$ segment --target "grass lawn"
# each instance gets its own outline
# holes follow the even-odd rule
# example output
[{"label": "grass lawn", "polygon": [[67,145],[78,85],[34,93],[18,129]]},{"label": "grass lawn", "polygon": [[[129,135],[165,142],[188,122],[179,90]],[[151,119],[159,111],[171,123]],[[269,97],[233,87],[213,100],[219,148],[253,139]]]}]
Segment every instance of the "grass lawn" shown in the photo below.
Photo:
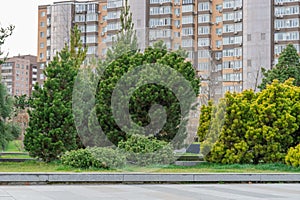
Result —
[{"label": "grass lawn", "polygon": [[127,166],[122,169],[109,170],[103,169],[78,169],[64,166],[59,163],[48,163],[32,161],[21,163],[0,163],[0,172],[109,172],[135,172],[168,173],[300,173],[300,167],[296,168],[290,167],[283,164],[271,164],[249,165],[223,165],[219,164],[203,163],[196,166],[190,167],[184,167],[172,165],[166,166],[137,167],[133,166]]},{"label": "grass lawn", "polygon": [[23,152],[22,147],[22,141],[20,140],[15,140],[10,142],[9,142],[6,149],[5,148],[5,152]]}]

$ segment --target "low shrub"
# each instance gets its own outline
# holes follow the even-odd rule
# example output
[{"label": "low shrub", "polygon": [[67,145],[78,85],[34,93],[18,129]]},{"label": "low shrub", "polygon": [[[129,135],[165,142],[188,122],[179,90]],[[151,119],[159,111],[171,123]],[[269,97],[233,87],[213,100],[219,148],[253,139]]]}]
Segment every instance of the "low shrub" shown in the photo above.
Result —
[{"label": "low shrub", "polygon": [[174,150],[172,146],[168,143],[164,141],[157,140],[156,138],[152,137],[148,137],[141,135],[132,135],[125,141],[120,141],[118,147],[124,151],[125,151],[126,156],[127,160],[129,163],[138,165],[142,166],[158,164],[169,164],[175,161]]},{"label": "low shrub", "polygon": [[116,168],[123,167],[126,163],[126,157],[122,152],[117,149],[107,148],[103,148],[96,147],[92,148],[88,148],[94,158],[101,163],[102,166],[106,168]]},{"label": "low shrub", "polygon": [[115,150],[110,148],[106,148],[92,147],[94,148],[90,148],[74,150],[66,152],[61,158],[61,160],[62,164],[73,167],[78,168],[115,168],[124,166],[126,162],[126,156],[122,154],[119,150]]},{"label": "low shrub", "polygon": [[287,156],[286,154],[285,160],[286,164],[294,167],[300,167],[300,144],[299,144],[294,148],[295,147],[291,147],[288,151]]},{"label": "low shrub", "polygon": [[100,162],[93,156],[89,149],[77,149],[79,150],[74,150],[65,152],[61,159],[62,164],[73,167],[78,168],[97,168],[102,167]]}]

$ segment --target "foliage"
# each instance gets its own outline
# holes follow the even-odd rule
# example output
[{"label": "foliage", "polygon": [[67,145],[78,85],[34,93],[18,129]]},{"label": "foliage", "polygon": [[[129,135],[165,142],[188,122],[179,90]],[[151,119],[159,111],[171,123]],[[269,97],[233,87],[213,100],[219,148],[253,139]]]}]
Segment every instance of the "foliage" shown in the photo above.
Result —
[{"label": "foliage", "polygon": [[[200,136],[199,141],[201,142],[200,145],[200,150],[202,155],[207,156],[210,152],[216,142],[223,127],[226,105],[226,101],[223,99],[221,99],[218,105],[214,105],[211,101],[206,108],[207,109],[203,108],[203,113],[201,112],[200,120],[200,124],[198,130],[198,135]],[[209,116],[209,117],[206,122],[205,117],[205,116]]]},{"label": "foliage", "polygon": [[122,10],[120,15],[121,29],[118,34],[117,37],[116,41],[113,41],[112,47],[107,50],[107,61],[111,61],[119,57],[124,54],[133,54],[137,52],[138,50],[138,44],[137,39],[136,32],[134,29],[134,25],[132,21],[132,14],[130,11],[130,7],[128,4],[128,0],[125,0],[125,5]]},{"label": "foliage", "polygon": [[174,162],[175,161],[175,157],[174,155],[172,146],[168,143],[163,141],[160,141],[153,137],[148,137],[141,135],[131,135],[128,139],[127,141],[120,141],[118,147],[123,150],[124,150],[126,155],[127,155],[127,160],[129,163],[138,165],[143,166],[157,164],[169,164]]},{"label": "foliage", "polygon": [[250,162],[252,158],[250,154],[249,154],[247,142],[245,136],[247,129],[248,122],[251,118],[250,105],[255,96],[253,91],[245,91],[241,93],[226,93],[224,101],[225,100],[226,106],[224,114],[225,115],[221,117],[225,117],[223,126],[221,128],[219,138],[217,142],[214,145],[211,151],[206,158],[208,161],[226,164],[237,163],[246,163]]},{"label": "foliage", "polygon": [[15,139],[20,135],[20,128],[11,122],[9,122],[13,109],[13,99],[9,95],[6,88],[4,84],[0,83],[0,147],[4,150],[9,142]]},{"label": "foliage", "polygon": [[286,164],[294,167],[300,167],[300,144],[299,144],[295,147],[291,147],[288,151],[287,156],[286,154],[285,160]]},{"label": "foliage", "polygon": [[[300,102],[300,88],[292,85],[293,80],[290,79],[284,83],[279,83],[279,81],[275,81],[260,93],[254,94],[253,91],[245,91],[239,94],[233,93],[227,93],[224,99],[226,102],[226,110],[224,120],[224,124],[221,129],[219,139],[214,145],[211,152],[206,156],[206,160],[212,162],[228,164],[239,163],[272,163],[283,162],[288,149],[297,145],[300,141],[300,130],[299,126],[300,122]],[[212,130],[218,125],[212,125]],[[212,123],[212,121],[205,123]]]},{"label": "foliage", "polygon": [[80,168],[106,168],[104,169],[112,168],[116,168],[124,166],[126,162],[126,158],[119,150],[115,150],[110,148],[106,148],[92,147],[94,148],[90,148],[74,150],[65,152],[61,158],[61,160],[62,164],[73,167]]},{"label": "foliage", "polygon": [[280,55],[278,63],[273,69],[267,71],[263,68],[263,73],[264,77],[260,86],[258,87],[261,89],[265,89],[266,85],[270,84],[274,81],[273,80],[277,79],[282,83],[290,78],[294,78],[294,85],[299,86],[300,86],[300,64],[299,60],[300,58],[295,47],[291,44],[289,44],[282,52]]},{"label": "foliage", "polygon": [[19,96],[15,96],[14,99],[14,108],[17,110],[26,110],[24,109],[29,108],[30,104],[30,98],[28,98],[26,94]]},{"label": "foliage", "polygon": [[[155,82],[158,78],[157,74],[161,74],[165,73],[165,77],[169,77],[169,84],[176,83],[171,74],[167,74],[162,70],[156,71],[157,67],[155,69],[154,66],[166,66],[174,69],[182,75],[191,85],[195,94],[198,94],[199,88],[199,81],[196,77],[194,68],[190,62],[186,62],[184,58],[179,55],[175,52],[168,52],[161,41],[153,47],[148,47],[144,53],[137,53],[133,55],[129,54],[125,54],[120,57],[109,64],[106,68],[103,75],[100,79],[97,91],[97,99],[96,106],[98,119],[101,127],[110,141],[117,145],[119,141],[127,139],[126,133],[119,128],[115,121],[112,113],[111,102],[113,92],[119,80],[127,73],[132,70],[148,70],[147,73],[148,73],[147,77],[139,77],[139,83],[145,83],[142,87],[136,89],[128,101],[129,101],[129,110],[131,119],[137,124],[143,127],[148,125],[150,122],[150,118],[148,112],[153,104],[157,104],[162,106],[165,109],[167,117],[165,125],[158,133],[152,132],[146,134],[152,134],[160,140],[171,141],[178,132],[180,136],[185,137],[185,128],[183,128],[184,124],[180,124],[181,120],[189,113],[181,113],[180,107],[180,103],[172,91],[162,85],[152,84],[146,84],[145,82],[150,79]],[[126,85],[135,85],[135,78],[127,79]],[[180,94],[184,94],[188,91],[180,91]],[[147,69],[143,67],[147,65]],[[191,102],[189,102],[191,107]]]},{"label": "foliage", "polygon": [[203,142],[205,138],[206,135],[208,135],[211,121],[213,105],[213,102],[209,100],[208,105],[203,105],[201,108],[199,123],[199,125],[197,133],[198,137],[200,142]]},{"label": "foliage", "polygon": [[103,167],[102,163],[96,159],[88,149],[77,149],[79,150],[74,150],[65,152],[62,156],[61,159],[62,164],[73,167],[78,168],[99,168]]},{"label": "foliage", "polygon": [[253,156],[253,163],[266,162],[268,163],[273,162],[284,162],[284,158],[289,148],[297,145],[300,141],[299,127],[300,123],[300,88],[292,85],[293,81],[294,80],[290,79],[283,83],[279,83],[279,81],[275,81],[264,90],[258,94],[257,99],[251,104],[251,111],[254,115],[246,134],[248,144],[251,148]]},{"label": "foliage", "polygon": [[[9,37],[12,33],[15,27],[12,25],[10,25],[10,26],[6,28],[0,27],[0,57],[5,53],[1,51],[1,47],[4,43],[7,37]],[[4,59],[2,61],[0,58],[0,66],[4,61],[5,63],[5,59],[7,55],[6,55]]]},{"label": "foliage", "polygon": [[88,149],[96,160],[98,160],[103,168],[118,168],[123,167],[126,163],[126,157],[119,149],[105,148],[94,147],[92,148],[88,148]]},{"label": "foliage", "polygon": [[25,149],[29,152],[31,156],[40,158],[43,160],[48,162],[56,159],[66,151],[76,149],[82,145],[77,134],[74,123],[74,119],[72,111],[72,92],[75,78],[79,68],[86,56],[86,51],[83,47],[80,41],[80,32],[76,26],[72,32],[71,38],[70,47],[66,44],[62,51],[54,57],[53,61],[49,63],[45,71],[46,80],[43,88],[36,85],[34,90],[30,107],[33,109],[29,111],[30,121],[24,141]]}]

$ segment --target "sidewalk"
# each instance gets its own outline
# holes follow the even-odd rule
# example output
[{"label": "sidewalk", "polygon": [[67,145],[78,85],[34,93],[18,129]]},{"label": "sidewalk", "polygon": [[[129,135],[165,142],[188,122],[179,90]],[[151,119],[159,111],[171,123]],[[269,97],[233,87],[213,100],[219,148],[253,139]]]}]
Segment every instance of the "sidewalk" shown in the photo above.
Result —
[{"label": "sidewalk", "polygon": [[198,173],[200,174],[192,173],[129,173],[0,173],[0,184],[45,184],[66,183],[64,184],[73,183],[136,183],[224,183],[237,182],[235,183],[246,182],[260,183],[269,182],[296,182],[300,183],[300,173],[285,173],[275,174],[245,173]]}]

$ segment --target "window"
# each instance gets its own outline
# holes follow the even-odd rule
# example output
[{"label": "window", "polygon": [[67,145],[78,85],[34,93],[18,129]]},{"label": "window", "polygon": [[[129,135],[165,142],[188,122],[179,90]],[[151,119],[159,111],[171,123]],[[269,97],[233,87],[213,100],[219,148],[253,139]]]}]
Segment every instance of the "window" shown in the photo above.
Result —
[{"label": "window", "polygon": [[275,33],[275,41],[286,41],[295,40],[299,40],[299,32],[282,32],[280,33]]},{"label": "window", "polygon": [[193,35],[193,31],[194,32],[192,27],[188,27],[190,28],[182,28],[182,35],[184,36],[188,36]]},{"label": "window", "polygon": [[40,80],[43,80],[44,78],[44,74],[40,74]]},{"label": "window", "polygon": [[44,34],[45,36],[44,32],[40,32],[40,37],[43,38],[44,38]]},{"label": "window", "polygon": [[42,11],[41,13],[41,17],[45,17],[46,14],[45,11]]},{"label": "window", "polygon": [[41,22],[40,25],[41,27],[45,27],[45,22]]},{"label": "window", "polygon": [[193,47],[193,40],[191,39],[184,39],[186,40],[182,40],[182,47]]},{"label": "window", "polygon": [[229,37],[224,37],[223,40],[223,45],[234,44],[241,44],[242,42],[242,36],[233,36]]},{"label": "window", "polygon": [[44,69],[45,64],[44,63],[40,63],[40,69]]},{"label": "window", "polygon": [[40,57],[39,55],[40,59],[42,59],[44,58],[44,54],[42,53],[40,53]]},{"label": "window", "polygon": [[251,34],[247,34],[247,41],[251,41]]},{"label": "window", "polygon": [[223,8],[222,4],[218,4],[217,6],[216,4],[216,10],[218,11],[222,11],[222,6]]},{"label": "window", "polygon": [[219,48],[221,47],[222,43],[222,41],[220,40],[216,40],[216,47]]},{"label": "window", "polygon": [[85,20],[85,15],[75,15],[75,22],[84,22]]},{"label": "window", "polygon": [[86,32],[97,32],[98,30],[98,26],[94,25],[87,25],[86,28]]},{"label": "window", "polygon": [[193,5],[191,4],[189,5],[184,5],[182,6],[182,10],[183,14],[185,12],[193,12]]},{"label": "window", "polygon": [[199,26],[198,29],[198,35],[201,35],[210,34],[210,27],[208,26]]},{"label": "window", "polygon": [[198,58],[210,58],[210,54],[208,50],[198,50]]},{"label": "window", "polygon": [[199,3],[198,6],[198,11],[205,11],[210,10],[210,2],[202,2],[204,3]]},{"label": "window", "polygon": [[247,62],[247,66],[250,67],[252,66],[251,61],[251,59],[248,59]]},{"label": "window", "polygon": [[198,63],[198,70],[201,71],[209,71],[211,67],[211,66],[210,62],[200,62],[202,63]]},{"label": "window", "polygon": [[266,33],[261,33],[261,40],[265,40],[266,38]]},{"label": "window", "polygon": [[180,14],[180,8],[176,8],[174,11],[174,12],[178,17]]},{"label": "window", "polygon": [[206,15],[199,15],[198,18],[198,22],[201,23],[206,23],[210,22],[210,21],[211,18],[209,14],[204,14]]},{"label": "window", "polygon": [[210,39],[208,38],[199,38],[198,43],[198,47],[209,46],[210,46]]},{"label": "window", "polygon": [[219,23],[223,21],[223,20],[222,16],[217,16],[216,18],[216,22]]},{"label": "window", "polygon": [[217,28],[216,30],[216,34],[219,35],[223,34],[222,33],[222,28]]},{"label": "window", "polygon": [[182,24],[189,24],[193,23],[193,16],[183,16],[182,19]]}]

